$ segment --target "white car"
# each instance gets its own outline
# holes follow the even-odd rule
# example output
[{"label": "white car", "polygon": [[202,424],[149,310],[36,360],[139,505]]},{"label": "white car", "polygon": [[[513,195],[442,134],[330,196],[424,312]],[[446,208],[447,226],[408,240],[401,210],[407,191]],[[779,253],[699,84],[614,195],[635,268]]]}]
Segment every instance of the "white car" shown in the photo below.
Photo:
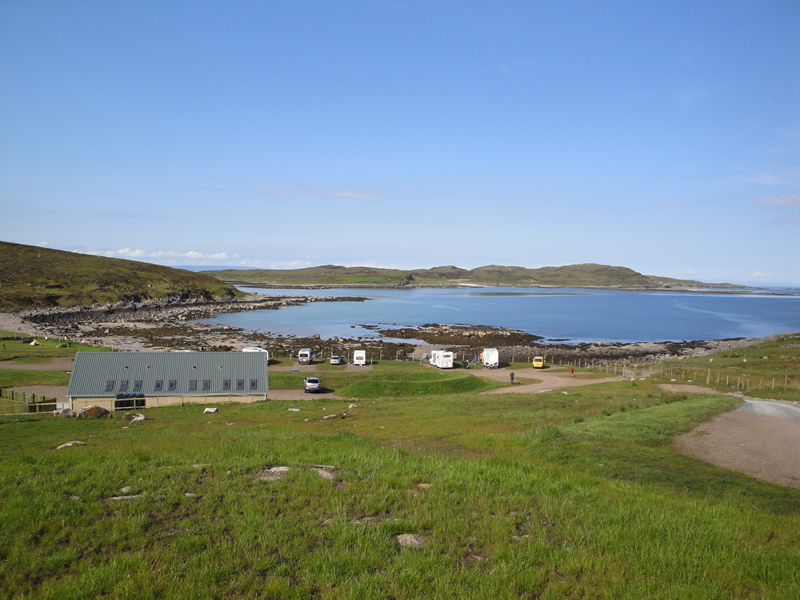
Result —
[{"label": "white car", "polygon": [[332,365],[338,365],[345,364],[345,359],[342,357],[337,355],[333,355],[328,362]]}]

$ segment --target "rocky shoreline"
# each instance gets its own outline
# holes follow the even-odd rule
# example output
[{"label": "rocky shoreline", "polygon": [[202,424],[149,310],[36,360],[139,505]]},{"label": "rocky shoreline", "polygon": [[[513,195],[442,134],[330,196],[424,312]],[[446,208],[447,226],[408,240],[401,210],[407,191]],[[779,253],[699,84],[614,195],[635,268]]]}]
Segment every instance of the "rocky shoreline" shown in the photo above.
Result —
[{"label": "rocky shoreline", "polygon": [[662,360],[705,355],[730,348],[750,345],[764,340],[751,338],[743,339],[621,344],[610,342],[571,344],[560,343],[521,331],[490,326],[426,324],[416,328],[384,329],[373,328],[382,336],[394,339],[409,339],[408,343],[363,337],[323,339],[318,335],[307,337],[276,335],[217,325],[191,322],[220,314],[257,310],[272,310],[311,302],[364,301],[362,297],[276,296],[251,295],[231,300],[189,300],[174,298],[144,303],[121,303],[112,305],[63,309],[59,308],[14,313],[14,317],[25,324],[25,333],[41,336],[65,337],[122,351],[155,350],[237,351],[249,346],[259,346],[270,350],[273,356],[295,356],[299,348],[310,347],[319,356],[348,353],[351,349],[366,349],[373,358],[421,358],[434,347],[453,350],[458,360],[476,360],[484,347],[497,347],[503,362],[528,360],[541,354],[547,361],[572,364],[598,364],[611,363],[650,364]]}]

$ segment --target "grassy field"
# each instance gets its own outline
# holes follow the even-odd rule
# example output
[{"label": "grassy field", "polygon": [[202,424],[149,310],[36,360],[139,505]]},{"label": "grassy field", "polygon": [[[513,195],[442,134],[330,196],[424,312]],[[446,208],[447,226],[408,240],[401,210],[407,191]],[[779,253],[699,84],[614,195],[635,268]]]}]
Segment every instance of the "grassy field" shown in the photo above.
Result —
[{"label": "grassy field", "polygon": [[[324,387],[335,391],[337,395],[349,398],[410,397],[484,391],[500,385],[496,383],[484,381],[463,370],[441,371],[421,367],[415,363],[388,361],[382,361],[376,368],[361,372],[327,369],[322,365],[319,373]],[[271,371],[269,375],[269,389],[302,389],[302,381],[309,373],[303,372]]]},{"label": "grassy field", "polygon": [[639,368],[637,375],[648,375],[666,381],[673,379],[711,387],[725,392],[738,391],[752,397],[800,402],[800,333],[786,335],[760,344],[719,352],[714,355],[664,362],[652,367]]},{"label": "grassy field", "polygon": [[[800,491],[765,483],[675,453],[671,438],[738,404],[730,397],[665,394],[648,381],[621,382],[534,395],[478,395],[487,383],[463,373],[449,373],[387,363],[357,374],[323,370],[324,380],[359,397],[356,407],[328,398],[222,406],[218,415],[206,415],[201,406],[152,409],[146,422],[127,423],[118,412],[111,420],[84,421],[25,416],[0,418],[0,595],[14,598],[174,597],[337,598],[800,598]],[[401,534],[424,536],[425,548],[401,548],[396,539]],[[272,372],[270,384],[294,386],[296,373]],[[290,468],[284,478],[266,481],[258,475],[278,465]],[[55,449],[71,439],[87,445]],[[330,480],[313,468],[327,464]]]}]

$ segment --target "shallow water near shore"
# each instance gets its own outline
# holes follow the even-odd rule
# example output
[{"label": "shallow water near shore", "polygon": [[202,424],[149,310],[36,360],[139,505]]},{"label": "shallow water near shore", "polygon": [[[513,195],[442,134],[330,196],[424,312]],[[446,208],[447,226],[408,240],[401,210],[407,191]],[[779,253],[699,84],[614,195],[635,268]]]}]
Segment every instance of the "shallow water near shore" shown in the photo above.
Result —
[{"label": "shallow water near shore", "polygon": [[277,296],[357,296],[369,299],[363,302],[318,302],[278,309],[224,314],[199,321],[280,335],[310,336],[318,334],[323,338],[387,338],[374,330],[420,326],[428,323],[484,325],[515,329],[564,343],[603,341],[623,343],[702,340],[768,336],[779,333],[800,331],[800,292],[790,291],[737,294],[708,292],[700,293],[669,291],[630,291],[579,289],[506,288],[332,289],[309,290],[295,289],[274,290],[241,287],[244,292]]}]

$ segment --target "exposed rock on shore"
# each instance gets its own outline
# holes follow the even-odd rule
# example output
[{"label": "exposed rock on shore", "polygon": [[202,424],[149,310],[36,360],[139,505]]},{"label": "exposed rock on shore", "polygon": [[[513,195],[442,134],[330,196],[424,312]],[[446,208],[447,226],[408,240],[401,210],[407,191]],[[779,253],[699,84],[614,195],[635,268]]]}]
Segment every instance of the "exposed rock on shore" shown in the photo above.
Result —
[{"label": "exposed rock on shore", "polygon": [[271,310],[313,302],[364,301],[362,297],[304,296],[272,296],[255,295],[233,300],[208,301],[171,299],[144,303],[121,303],[113,305],[60,309],[56,308],[15,313],[13,318],[22,320],[28,333],[32,335],[78,338],[90,343],[119,350],[133,350],[144,348],[151,350],[190,349],[200,351],[224,351],[239,350],[245,346],[262,345],[276,355],[293,356],[299,348],[311,347],[317,356],[344,354],[351,348],[367,349],[371,357],[402,358],[414,351],[413,345],[389,343],[381,340],[342,338],[324,340],[318,335],[303,337],[274,335],[225,326],[192,322],[221,314],[257,310]]},{"label": "exposed rock on shore", "polygon": [[90,307],[56,308],[19,312],[19,316],[26,321],[52,327],[72,326],[96,322],[114,323],[125,322],[156,322],[189,321],[212,317],[219,314],[257,310],[274,310],[288,306],[295,306],[313,302],[364,301],[363,297],[300,296],[272,296],[252,295],[241,298],[216,300],[168,298],[140,303],[122,302],[112,305],[97,305]]},{"label": "exposed rock on shore", "polygon": [[[210,324],[200,324],[191,322],[225,313],[273,309],[321,301],[364,301],[362,297],[274,296],[253,295],[238,299],[222,301],[166,299],[144,303],[121,303],[114,305],[31,311],[14,314],[36,328],[36,335],[66,336],[72,339],[80,337],[93,344],[108,346],[118,350],[148,349],[153,350],[190,349],[201,351],[228,351],[259,344],[278,356],[294,356],[299,348],[311,347],[318,357],[347,353],[352,348],[366,349],[372,359],[420,358],[426,353],[410,343],[398,343],[368,338],[338,338],[324,341],[320,336],[302,337],[275,335]],[[395,339],[422,340],[433,346],[454,350],[457,360],[476,360],[484,347],[499,348],[501,362],[528,361],[534,356],[544,355],[546,362],[577,363],[623,362],[645,364],[664,359],[699,356],[734,347],[750,345],[762,340],[750,339],[621,344],[609,342],[582,343],[577,345],[546,341],[541,337],[517,330],[491,326],[426,324],[416,328],[375,329],[383,336]]]},{"label": "exposed rock on shore", "polygon": [[521,345],[529,344],[543,338],[521,331],[498,327],[467,325],[425,324],[419,327],[413,328],[383,329],[379,331],[383,336],[402,339],[419,339],[431,344],[482,346],[498,346]]}]

